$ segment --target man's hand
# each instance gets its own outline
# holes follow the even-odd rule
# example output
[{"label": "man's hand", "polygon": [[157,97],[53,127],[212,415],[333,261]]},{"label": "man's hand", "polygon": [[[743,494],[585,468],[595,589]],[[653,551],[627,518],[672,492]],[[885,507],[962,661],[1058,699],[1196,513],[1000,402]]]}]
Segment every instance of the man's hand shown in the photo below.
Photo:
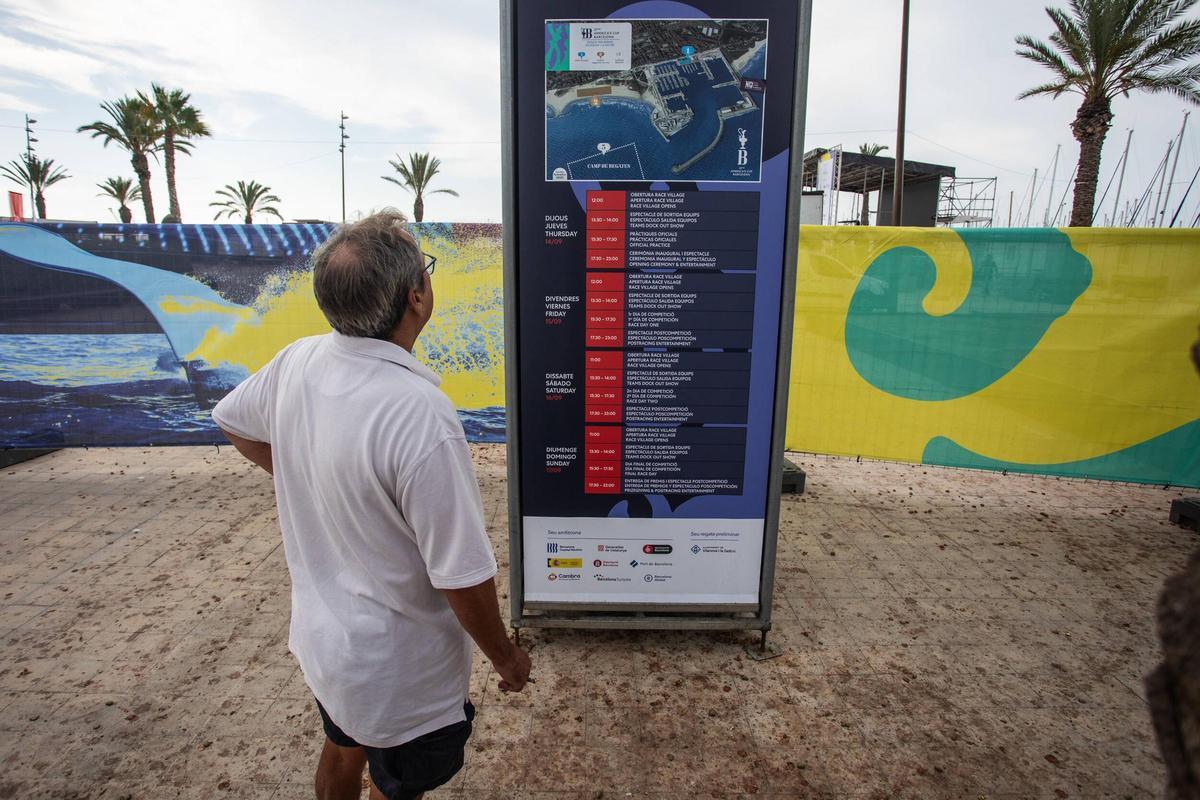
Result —
[{"label": "man's hand", "polygon": [[531,660],[528,654],[518,646],[512,643],[510,657],[502,662],[493,661],[493,665],[496,669],[500,677],[499,686],[500,690],[506,692],[521,692],[528,682],[531,669]]},{"label": "man's hand", "polygon": [[500,677],[499,687],[503,691],[522,691],[529,679],[531,662],[527,653],[510,640],[500,617],[494,580],[490,578],[486,581],[471,588],[443,590],[460,623],[495,667]]}]

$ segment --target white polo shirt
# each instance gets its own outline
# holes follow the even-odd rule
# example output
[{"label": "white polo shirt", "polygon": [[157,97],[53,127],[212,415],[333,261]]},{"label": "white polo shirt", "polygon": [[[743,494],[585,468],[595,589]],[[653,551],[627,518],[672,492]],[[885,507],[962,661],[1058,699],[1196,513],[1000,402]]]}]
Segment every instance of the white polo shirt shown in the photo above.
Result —
[{"label": "white polo shirt", "polygon": [[438,388],[439,378],[402,347],[383,341],[333,333],[294,341],[217,405],[212,416],[220,427],[243,438],[271,443],[279,521],[292,582],[292,609],[289,646],[301,665],[306,681],[335,723],[361,745],[393,747],[463,719],[474,647],[440,590],[471,587],[491,578],[498,570],[485,530],[481,501],[463,429],[450,401]]}]

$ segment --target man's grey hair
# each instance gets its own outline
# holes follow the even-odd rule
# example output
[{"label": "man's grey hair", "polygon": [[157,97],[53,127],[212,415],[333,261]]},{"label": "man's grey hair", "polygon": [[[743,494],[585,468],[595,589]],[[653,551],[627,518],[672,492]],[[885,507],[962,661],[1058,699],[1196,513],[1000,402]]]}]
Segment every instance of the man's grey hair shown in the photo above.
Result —
[{"label": "man's grey hair", "polygon": [[394,209],[384,209],[357,222],[341,225],[312,255],[314,291],[318,305],[334,330],[348,336],[387,339],[405,313],[409,290],[423,288],[424,257],[405,227],[405,215]]}]

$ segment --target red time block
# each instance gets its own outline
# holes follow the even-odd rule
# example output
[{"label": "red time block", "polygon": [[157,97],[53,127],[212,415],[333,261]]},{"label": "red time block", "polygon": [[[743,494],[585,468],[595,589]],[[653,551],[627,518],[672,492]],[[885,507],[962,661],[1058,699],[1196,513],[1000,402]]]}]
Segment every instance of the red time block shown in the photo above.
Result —
[{"label": "red time block", "polygon": [[588,191],[586,197],[587,210],[613,210],[624,211],[626,206],[625,191]]},{"label": "red time block", "polygon": [[585,475],[587,479],[597,479],[601,480],[608,479],[618,480],[621,475],[621,465],[620,461],[585,461]]},{"label": "red time block", "polygon": [[618,389],[622,388],[622,373],[620,370],[612,371],[588,370],[585,375],[585,386],[591,388],[611,388]]},{"label": "red time block", "polygon": [[588,370],[621,370],[623,367],[623,353],[614,351],[585,351],[585,365]]},{"label": "red time block", "polygon": [[623,328],[602,328],[596,329],[588,330],[586,334],[586,347],[612,348],[618,348],[623,346],[624,341],[623,332]]},{"label": "red time block", "polygon": [[622,428],[615,426],[585,426],[584,433],[585,444],[588,446],[599,444],[620,444],[622,441]]},{"label": "red time block", "polygon": [[587,292],[586,297],[586,306],[589,312],[594,311],[598,312],[612,310],[623,310],[625,301],[625,296],[623,292]]},{"label": "red time block", "polygon": [[615,310],[597,311],[590,311],[588,315],[586,325],[588,330],[597,329],[623,328],[624,316],[623,309],[613,309]]},{"label": "red time block", "polygon": [[585,446],[585,462],[589,463],[599,461],[614,461],[619,462],[621,459],[622,448],[619,444],[607,443],[602,443],[598,444],[589,444]]},{"label": "red time block", "polygon": [[586,256],[586,264],[588,269],[623,269],[626,264],[626,256],[624,250],[594,250],[588,249]]},{"label": "red time block", "polygon": [[588,292],[616,294],[623,294],[625,289],[625,277],[623,273],[617,272],[594,272],[586,274],[585,285]]},{"label": "red time block", "polygon": [[589,249],[625,250],[626,245],[626,236],[624,232],[619,230],[589,230],[587,234],[587,245]]},{"label": "red time block", "polygon": [[584,488],[585,494],[620,494],[620,482],[619,478],[585,478],[585,484]]},{"label": "red time block", "polygon": [[594,230],[624,230],[626,226],[626,213],[623,211],[605,211],[601,212],[589,212],[588,216],[587,225],[589,231]]},{"label": "red time block", "polygon": [[616,405],[621,403],[623,399],[623,390],[619,388],[590,388],[585,391],[585,403],[589,405]]},{"label": "red time block", "polygon": [[585,421],[589,423],[620,423],[622,420],[622,409],[620,405],[614,406],[585,406]]}]

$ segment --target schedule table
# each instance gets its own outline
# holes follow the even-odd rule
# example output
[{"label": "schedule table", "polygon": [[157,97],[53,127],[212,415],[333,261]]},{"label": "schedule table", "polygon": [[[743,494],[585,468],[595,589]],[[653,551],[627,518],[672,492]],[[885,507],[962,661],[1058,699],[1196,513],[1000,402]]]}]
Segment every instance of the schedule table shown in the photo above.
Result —
[{"label": "schedule table", "polygon": [[723,191],[602,191],[586,192],[584,491],[589,494],[703,494],[740,492],[744,467],[754,313],[759,195],[755,192]]}]

